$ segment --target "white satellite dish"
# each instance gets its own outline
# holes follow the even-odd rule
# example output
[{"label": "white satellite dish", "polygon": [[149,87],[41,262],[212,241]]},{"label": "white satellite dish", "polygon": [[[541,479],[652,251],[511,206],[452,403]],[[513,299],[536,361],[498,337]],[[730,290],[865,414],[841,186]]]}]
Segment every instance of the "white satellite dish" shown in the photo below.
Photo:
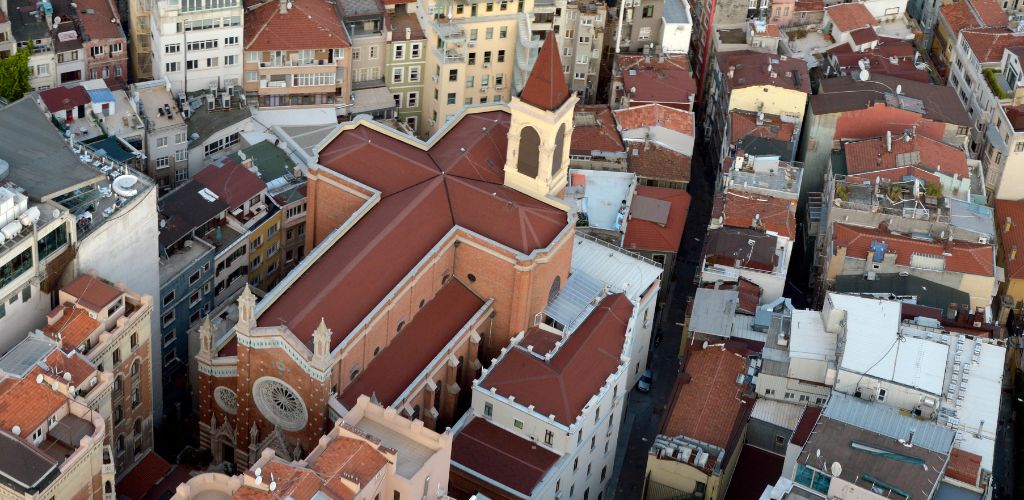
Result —
[{"label": "white satellite dish", "polygon": [[76,388],[74,385],[70,385],[68,388],[68,394],[70,395],[74,395],[75,393]]},{"label": "white satellite dish", "polygon": [[821,456],[821,451],[820,449],[816,449],[815,456],[816,454],[816,458],[820,458]]},{"label": "white satellite dish", "polygon": [[72,379],[72,374],[69,373],[71,372],[65,372],[63,375],[63,379],[66,381],[70,382]]},{"label": "white satellite dish", "polygon": [[897,83],[896,90],[896,94],[902,94],[902,85],[898,84]]},{"label": "white satellite dish", "polygon": [[705,340],[702,345],[702,349],[706,350],[707,349],[709,345],[708,341]]},{"label": "white satellite dish", "polygon": [[60,16],[54,16],[53,19],[53,26],[54,28],[58,27],[62,20]]},{"label": "white satellite dish", "polygon": [[43,382],[44,378],[42,374],[37,374],[36,379],[35,379],[37,384],[41,384]]},{"label": "white satellite dish", "polygon": [[842,467],[840,463],[838,462],[833,462],[831,465],[830,470],[833,477],[838,477],[841,475],[842,471]]},{"label": "white satellite dish", "polygon": [[864,69],[859,72],[859,79],[863,81],[865,81],[869,80],[870,75],[868,70]]}]

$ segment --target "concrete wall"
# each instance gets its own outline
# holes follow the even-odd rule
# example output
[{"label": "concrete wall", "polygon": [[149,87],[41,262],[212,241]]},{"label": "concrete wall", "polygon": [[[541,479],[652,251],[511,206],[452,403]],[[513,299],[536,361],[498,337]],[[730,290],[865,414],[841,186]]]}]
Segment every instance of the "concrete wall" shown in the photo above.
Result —
[{"label": "concrete wall", "polygon": [[[80,242],[76,263],[65,272],[66,282],[87,271],[93,271],[113,283],[124,283],[129,290],[154,297],[160,297],[157,198],[157,189],[153,187],[104,222],[102,226],[90,233]],[[158,424],[162,416],[162,390],[159,349],[152,349],[154,413],[155,420]],[[151,320],[151,345],[161,345],[159,320],[160,316],[160,306],[155,299]]]}]

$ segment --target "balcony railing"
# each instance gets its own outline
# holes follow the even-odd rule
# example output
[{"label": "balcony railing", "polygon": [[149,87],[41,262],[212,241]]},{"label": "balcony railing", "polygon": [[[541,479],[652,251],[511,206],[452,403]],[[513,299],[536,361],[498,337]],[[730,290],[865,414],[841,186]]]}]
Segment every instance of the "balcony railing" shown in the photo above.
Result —
[{"label": "balcony railing", "polygon": [[308,59],[304,60],[283,60],[261,61],[259,63],[259,68],[295,67],[308,66],[332,66],[336,65],[336,62],[332,60],[322,59]]}]

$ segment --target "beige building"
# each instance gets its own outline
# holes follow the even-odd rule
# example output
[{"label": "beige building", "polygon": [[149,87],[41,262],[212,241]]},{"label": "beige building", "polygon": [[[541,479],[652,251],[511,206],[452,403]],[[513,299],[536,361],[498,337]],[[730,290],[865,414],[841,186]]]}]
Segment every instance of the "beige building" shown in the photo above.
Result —
[{"label": "beige building", "polygon": [[538,2],[534,4],[532,30],[532,38],[543,39],[548,31],[552,31],[557,38],[564,75],[571,91],[577,92],[583,103],[593,103],[598,86],[608,9],[604,1],[586,0],[581,1],[555,0],[547,2]]},{"label": "beige building", "polygon": [[215,473],[201,474],[180,485],[172,498],[177,500],[215,498],[379,498],[383,492],[383,498],[446,498],[452,439],[450,432],[437,433],[426,428],[420,420],[407,420],[392,408],[385,409],[371,402],[369,397],[361,396],[356,406],[335,423],[330,432],[320,438],[319,444],[303,459],[294,456],[290,450],[264,449],[259,458],[245,473],[232,477]]},{"label": "beige building", "polygon": [[[246,12],[245,22],[251,28],[245,42],[243,89],[257,107],[263,110],[306,108],[321,108],[333,111],[338,103],[348,103],[350,88],[347,84],[349,41],[334,4],[323,0],[299,0],[288,2],[267,2]],[[300,37],[288,36],[297,31],[307,35]]]},{"label": "beige building", "polygon": [[[422,104],[425,127],[421,124],[421,130],[436,132],[464,106],[499,101],[506,102],[521,89],[531,68],[531,54],[542,42],[531,39],[529,27],[535,3],[531,0],[516,2],[506,1],[449,5],[431,0],[423,0],[417,4],[417,15],[427,21],[423,27],[426,39],[427,73]],[[559,68],[559,73],[565,73],[564,68]]]}]

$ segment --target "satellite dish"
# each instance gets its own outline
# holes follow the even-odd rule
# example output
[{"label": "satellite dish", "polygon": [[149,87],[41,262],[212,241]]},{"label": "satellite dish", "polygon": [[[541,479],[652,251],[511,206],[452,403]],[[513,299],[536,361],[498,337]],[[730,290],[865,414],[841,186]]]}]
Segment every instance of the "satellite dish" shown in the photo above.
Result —
[{"label": "satellite dish", "polygon": [[868,70],[864,69],[859,72],[859,76],[860,80],[865,81],[869,80],[870,75]]},{"label": "satellite dish", "polygon": [[71,395],[75,394],[76,387],[74,385],[70,385],[68,388],[68,392],[70,396]]},{"label": "satellite dish", "polygon": [[12,433],[16,436],[19,436],[21,432],[21,430],[20,426],[15,425],[12,429]]},{"label": "satellite dish", "polygon": [[815,456],[816,454],[816,458],[820,458],[821,456],[821,451],[820,449],[816,449]]},{"label": "satellite dish", "polygon": [[258,467],[254,470],[254,473],[256,477],[260,477],[262,474],[262,469]]},{"label": "satellite dish", "polygon": [[709,345],[708,341],[705,340],[702,345],[702,349],[706,350],[707,349]]},{"label": "satellite dish", "polygon": [[71,372],[65,372],[63,375],[63,379],[66,381],[70,382],[72,379],[72,375],[69,373]]},{"label": "satellite dish", "polygon": [[53,19],[53,27],[56,28],[58,27],[62,20],[60,16],[54,16]]},{"label": "satellite dish", "polygon": [[902,94],[902,85],[898,84],[897,83],[896,90],[896,94]]},{"label": "satellite dish", "polygon": [[43,382],[44,378],[42,374],[37,374],[36,379],[35,379],[37,384],[41,384]]},{"label": "satellite dish", "polygon": [[830,470],[833,477],[838,477],[841,475],[842,471],[842,467],[840,463],[838,462],[833,462],[831,465]]}]

